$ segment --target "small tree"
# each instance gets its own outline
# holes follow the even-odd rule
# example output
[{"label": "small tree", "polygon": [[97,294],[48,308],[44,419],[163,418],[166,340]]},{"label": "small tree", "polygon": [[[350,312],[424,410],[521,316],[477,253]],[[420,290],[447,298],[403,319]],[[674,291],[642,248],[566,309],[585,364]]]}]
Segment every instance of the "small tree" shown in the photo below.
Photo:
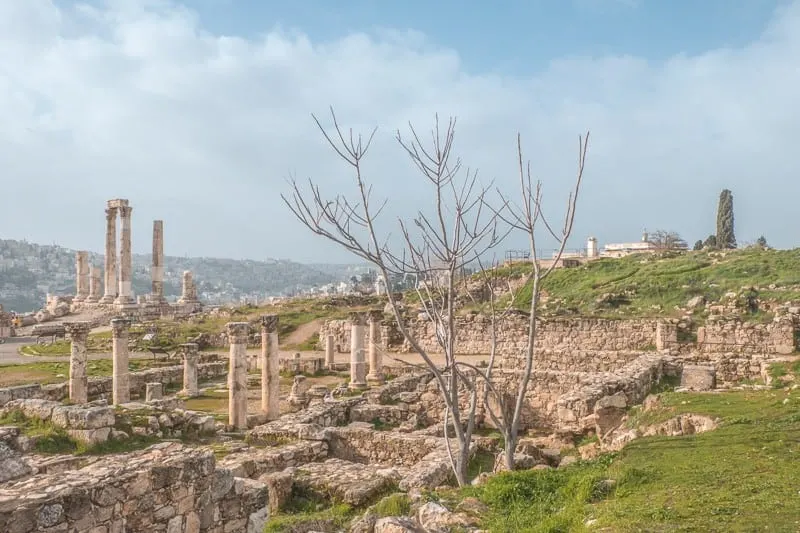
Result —
[{"label": "small tree", "polygon": [[763,235],[758,238],[756,242],[757,246],[763,249],[767,249],[768,248],[768,244],[766,239]]},{"label": "small tree", "polygon": [[713,234],[708,236],[706,240],[704,241],[703,246],[705,248],[712,249],[717,248],[717,239],[716,235]]},{"label": "small tree", "polygon": [[734,231],[733,197],[730,190],[724,189],[720,195],[717,214],[717,220],[716,243],[718,248],[723,249],[733,249],[737,247]]},{"label": "small tree", "polygon": [[[517,143],[520,195],[521,204],[506,199],[507,210],[499,215],[501,219],[526,236],[530,251],[529,260],[532,268],[526,283],[531,286],[531,297],[528,308],[528,329],[526,346],[523,355],[524,366],[519,376],[519,384],[511,395],[502,394],[492,386],[491,381],[487,379],[487,390],[493,394],[500,409],[500,413],[494,411],[484,397],[487,413],[503,434],[505,442],[504,461],[506,468],[514,470],[514,457],[525,401],[535,362],[537,329],[537,317],[543,282],[559,264],[572,231],[588,147],[589,135],[588,131],[585,137],[579,136],[579,145],[576,178],[568,198],[563,220],[560,226],[551,225],[542,211],[542,181],[533,184],[530,162],[524,163],[520,134]],[[536,243],[542,232],[553,238],[557,244],[557,250],[548,266],[543,266],[538,255]],[[491,354],[488,375],[494,365],[496,338],[496,312],[493,298],[490,302],[492,311],[491,336]]]},{"label": "small tree", "polygon": [[[460,159],[451,156],[455,132],[455,119],[451,119],[442,133],[437,116],[430,147],[424,146],[412,125],[408,141],[397,132],[396,139],[418,171],[431,187],[429,212],[419,210],[411,220],[399,220],[401,244],[379,237],[376,222],[386,203],[373,204],[372,189],[362,173],[362,163],[377,129],[363,142],[361,136],[343,132],[332,109],[333,131],[330,135],[316,117],[312,115],[328,144],[353,170],[355,185],[355,200],[340,194],[327,200],[317,185],[309,178],[309,191],[303,192],[295,180],[291,180],[292,192],[291,197],[281,196],[297,219],[316,234],[322,236],[375,266],[382,279],[391,280],[393,274],[413,276],[418,281],[416,289],[425,314],[432,324],[445,361],[442,368],[434,363],[429,353],[408,329],[396,297],[391,290],[386,293],[398,330],[434,376],[444,407],[444,437],[457,483],[463,486],[468,482],[467,470],[477,405],[480,399],[476,385],[477,376],[460,370],[456,356],[456,336],[455,303],[457,275],[468,261],[484,254],[503,239],[497,230],[497,210],[488,209],[486,197],[489,186],[479,186],[476,172],[463,171]],[[448,436],[448,420],[451,424],[459,447],[454,454]],[[468,399],[465,407],[460,401],[460,394],[466,392]]]},{"label": "small tree", "polygon": [[693,248],[694,251],[700,251],[703,249],[704,245],[702,240],[697,240],[694,245]]}]

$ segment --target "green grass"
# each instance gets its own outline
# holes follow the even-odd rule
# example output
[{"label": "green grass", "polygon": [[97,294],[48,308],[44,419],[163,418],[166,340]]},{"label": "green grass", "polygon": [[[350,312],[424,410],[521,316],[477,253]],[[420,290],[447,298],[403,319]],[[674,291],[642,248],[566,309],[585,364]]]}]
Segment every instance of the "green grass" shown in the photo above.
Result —
[{"label": "green grass", "polygon": [[[69,362],[37,362],[33,363],[0,365],[0,387],[5,387],[35,383],[48,384],[66,381],[69,371]],[[112,372],[112,361],[108,359],[88,360],[87,367],[87,373],[88,377],[105,376],[110,376]],[[163,365],[159,362],[155,362],[151,359],[131,359],[129,363],[129,370],[133,372]]]},{"label": "green grass", "polygon": [[[338,503],[331,504],[319,495],[311,491],[307,491],[296,485],[292,489],[292,494],[284,509],[277,514],[271,515],[265,527],[265,533],[276,533],[289,531],[295,526],[317,522],[326,524],[328,527],[311,527],[311,530],[329,530],[329,528],[342,529],[351,521],[356,514],[356,510],[348,504]],[[303,531],[309,531],[306,527]]]},{"label": "green grass", "polygon": [[[673,315],[675,306],[684,306],[692,297],[702,295],[709,301],[718,301],[728,291],[738,291],[743,287],[755,286],[760,287],[759,298],[783,302],[800,299],[800,250],[769,250],[747,249],[727,252],[699,252],[673,253],[666,255],[637,254],[618,259],[605,258],[592,261],[580,267],[557,269],[544,282],[543,289],[553,303],[548,303],[544,313],[607,317],[633,317]],[[500,269],[502,276],[521,277],[530,267],[524,263]],[[528,308],[531,295],[529,286],[520,290],[516,304],[521,308]],[[762,321],[771,319],[766,313],[754,313],[751,318]],[[613,295],[604,301],[599,301],[603,295]]]},{"label": "green grass", "polygon": [[395,493],[387,496],[382,499],[372,507],[372,509],[378,517],[405,516],[409,514],[411,510],[411,501],[409,497],[406,493]]},{"label": "green grass", "polygon": [[24,416],[20,411],[13,411],[0,418],[0,426],[11,425],[19,427],[23,434],[34,439],[34,448],[37,453],[46,454],[97,455],[103,455],[128,452],[145,448],[159,440],[151,437],[132,435],[128,439],[120,440],[112,440],[92,445],[78,441],[68,434],[66,430],[51,423],[37,418]]},{"label": "green grass", "polygon": [[[476,496],[489,506],[490,512],[484,519],[483,527],[489,531],[551,532],[597,530],[620,532],[635,531],[754,531],[787,532],[800,530],[800,501],[797,482],[800,472],[800,392],[768,390],[699,394],[664,393],[661,408],[650,413],[639,413],[637,422],[643,424],[657,423],[681,413],[692,413],[721,418],[720,429],[702,434],[680,437],[653,437],[636,440],[618,453],[556,470],[512,472],[493,477],[484,486],[467,488],[450,495],[442,495],[443,499]],[[589,519],[597,521],[589,528],[584,525]],[[614,479],[613,489],[606,482]]]}]

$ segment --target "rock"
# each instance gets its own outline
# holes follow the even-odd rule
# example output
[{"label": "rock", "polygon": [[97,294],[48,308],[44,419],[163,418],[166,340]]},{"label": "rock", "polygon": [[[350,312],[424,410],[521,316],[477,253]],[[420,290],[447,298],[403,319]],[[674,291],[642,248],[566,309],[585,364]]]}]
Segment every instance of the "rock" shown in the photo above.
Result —
[{"label": "rock", "polygon": [[566,467],[570,465],[578,462],[578,458],[572,455],[567,455],[569,456],[564,456],[559,464],[559,468]]},{"label": "rock", "polygon": [[277,513],[290,498],[292,492],[294,468],[290,468],[280,472],[276,472],[265,474],[258,478],[262,482],[267,486],[268,493],[269,509],[270,513]]},{"label": "rock", "polygon": [[[526,470],[544,462],[543,459],[520,453],[514,453],[514,470]],[[494,473],[496,473],[507,470],[505,459],[505,453],[502,451],[496,455],[493,470]]]},{"label": "rock", "polygon": [[423,530],[430,533],[447,533],[455,529],[467,527],[476,521],[464,515],[457,514],[452,512],[440,504],[433,502],[428,502],[417,511],[417,521]]},{"label": "rock", "polygon": [[483,517],[485,515],[489,512],[489,507],[475,497],[467,497],[458,504],[455,510],[459,513],[465,514],[477,518]]},{"label": "rock", "polygon": [[681,382],[680,386],[688,390],[697,391],[704,391],[714,389],[716,385],[716,371],[714,367],[688,365],[684,365],[681,377]]},{"label": "rock", "polygon": [[664,435],[669,436],[677,436],[701,433],[715,429],[717,426],[717,421],[709,417],[700,415],[689,414],[685,414],[673,418],[662,423],[649,426],[641,430],[642,436]]},{"label": "rock", "polygon": [[479,486],[484,484],[491,476],[490,474],[486,472],[482,472],[472,480],[471,485],[474,486]]},{"label": "rock", "polygon": [[33,469],[20,455],[16,453],[4,443],[0,442],[0,483],[1,483],[29,475],[33,473]]},{"label": "rock", "polygon": [[646,397],[642,405],[643,412],[648,412],[659,409],[662,407],[660,396],[651,394]]},{"label": "rock", "polygon": [[374,528],[374,533],[420,533],[413,521],[405,518],[395,517],[387,517],[376,520]]},{"label": "rock", "polygon": [[705,304],[705,300],[704,296],[700,295],[692,298],[686,303],[686,308],[691,309],[696,309],[700,307]]}]

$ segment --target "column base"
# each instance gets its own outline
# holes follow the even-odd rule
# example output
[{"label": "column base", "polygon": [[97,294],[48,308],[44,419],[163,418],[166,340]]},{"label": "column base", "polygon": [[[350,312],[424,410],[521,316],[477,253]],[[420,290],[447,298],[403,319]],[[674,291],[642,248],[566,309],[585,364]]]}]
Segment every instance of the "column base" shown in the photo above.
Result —
[{"label": "column base", "polygon": [[112,304],[115,302],[116,296],[110,295],[104,295],[99,301],[99,303],[104,304]]},{"label": "column base", "polygon": [[366,378],[367,383],[372,387],[381,386],[386,383],[385,376],[381,375],[367,375]]},{"label": "column base", "polygon": [[368,389],[368,384],[365,382],[360,383],[354,382],[350,382],[347,387],[351,390],[356,390],[360,391]]},{"label": "column base", "polygon": [[94,304],[99,303],[100,299],[101,298],[95,297],[90,297],[85,300],[84,299],[84,303],[90,304]]}]

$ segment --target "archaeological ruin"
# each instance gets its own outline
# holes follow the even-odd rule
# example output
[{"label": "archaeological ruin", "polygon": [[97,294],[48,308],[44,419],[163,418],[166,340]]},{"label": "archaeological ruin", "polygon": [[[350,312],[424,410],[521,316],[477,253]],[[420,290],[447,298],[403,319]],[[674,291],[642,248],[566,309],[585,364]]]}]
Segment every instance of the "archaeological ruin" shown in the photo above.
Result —
[{"label": "archaeological ruin", "polygon": [[[291,328],[277,311],[254,315],[237,311],[203,310],[191,271],[182,272],[182,297],[172,304],[164,297],[164,222],[153,221],[151,293],[137,297],[131,287],[131,206],[124,198],[108,201],[104,285],[101,295],[100,270],[83,250],[76,254],[76,294],[70,299],[48,298],[48,319],[57,318],[69,344],[68,371],[57,379],[0,388],[0,531],[12,533],[55,532],[101,533],[162,532],[254,533],[263,531],[270,519],[291,513],[296,499],[309,499],[322,507],[344,503],[355,511],[347,530],[319,521],[298,526],[297,531],[415,532],[453,530],[426,522],[424,492],[455,484],[450,453],[456,446],[439,385],[432,372],[419,362],[389,309],[357,301],[319,321],[312,349],[300,348],[282,338]],[[795,358],[800,320],[800,308],[780,303],[769,321],[749,321],[714,304],[702,325],[689,327],[684,319],[549,317],[538,318],[535,362],[524,400],[520,437],[513,455],[516,469],[564,468],[578,458],[618,450],[633,439],[654,434],[676,435],[713,430],[715,420],[686,414],[646,428],[626,426],[630,409],[653,401],[652,392],[669,385],[679,391],[709,391],[771,382],[770,364]],[[468,450],[473,458],[490,458],[491,469],[473,478],[475,484],[504,469],[502,442],[490,412],[500,413],[499,398],[513,397],[522,382],[529,315],[513,311],[498,322],[480,312],[466,310],[456,316],[456,354],[473,364],[467,373],[485,372],[487,353],[498,353],[489,383],[476,379],[475,391],[458,389],[458,403],[467,405],[472,392],[487,399],[476,408],[476,431]],[[141,355],[141,323],[156,320],[186,325],[188,332],[168,352]],[[440,353],[438,331],[420,307],[405,303],[398,312],[407,333],[430,354]],[[399,490],[415,502],[413,516],[377,517],[369,511],[375,503]],[[439,507],[437,516],[459,531],[479,531],[475,518]],[[110,351],[110,372],[100,375],[89,345]],[[10,316],[0,308],[0,338],[11,328]],[[69,320],[69,313],[97,310],[99,318]],[[121,217],[120,251],[117,256],[117,214]]]}]

